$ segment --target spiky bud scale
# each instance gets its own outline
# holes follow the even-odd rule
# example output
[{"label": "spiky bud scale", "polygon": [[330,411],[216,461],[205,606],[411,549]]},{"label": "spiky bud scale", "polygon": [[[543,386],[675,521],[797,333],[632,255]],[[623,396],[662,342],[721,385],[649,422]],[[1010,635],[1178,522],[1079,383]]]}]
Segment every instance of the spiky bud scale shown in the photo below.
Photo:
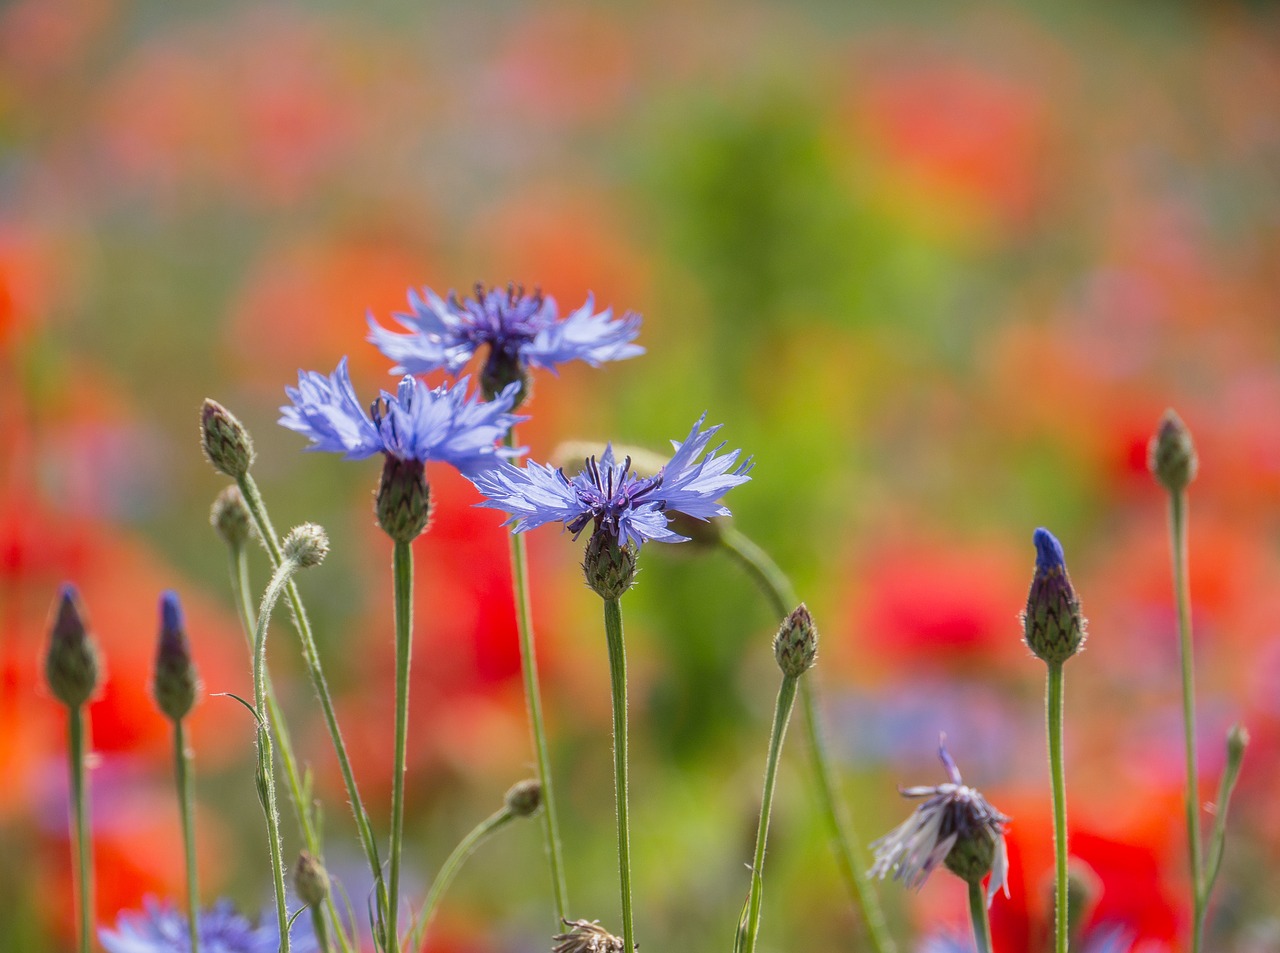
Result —
[{"label": "spiky bud scale", "polygon": [[161,622],[152,687],[153,696],[161,712],[174,722],[183,719],[194,706],[200,683],[193,662],[183,620],[182,610],[177,594],[172,591],[165,591],[160,600]]},{"label": "spiky bud scale", "polygon": [[1025,643],[1036,656],[1048,663],[1060,663],[1079,652],[1085,640],[1085,623],[1079,601],[1067,571],[1061,543],[1047,530],[1039,527],[1032,536],[1037,551],[1036,564],[1023,618]]},{"label": "spiky bud scale", "polygon": [[411,459],[402,459],[386,453],[375,505],[378,524],[394,541],[408,543],[417,538],[428,526],[431,514],[431,497],[423,462]]},{"label": "spiky bud scale", "polygon": [[1169,408],[1162,417],[1156,433],[1150,441],[1148,453],[1149,468],[1158,481],[1169,491],[1174,493],[1181,492],[1195,479],[1198,469],[1198,458],[1190,432],[1177,413]]},{"label": "spiky bud scale", "polygon": [[248,473],[256,454],[250,436],[244,425],[222,405],[211,399],[205,399],[201,414],[201,434],[204,453],[215,469],[228,476],[238,479]]},{"label": "spiky bud scale", "polygon": [[785,676],[797,678],[814,665],[816,660],[818,634],[808,608],[802,603],[788,615],[781,625],[773,641],[774,657]]},{"label": "spiky bud scale", "polygon": [[589,539],[584,556],[583,569],[588,586],[604,600],[618,599],[635,584],[637,551],[630,543],[619,546],[616,537],[608,531],[596,530]]},{"label": "spiky bud scale", "polygon": [[87,630],[77,591],[73,585],[65,583],[60,592],[48,650],[45,661],[46,678],[53,695],[70,708],[78,707],[91,699],[103,678],[100,652]]}]

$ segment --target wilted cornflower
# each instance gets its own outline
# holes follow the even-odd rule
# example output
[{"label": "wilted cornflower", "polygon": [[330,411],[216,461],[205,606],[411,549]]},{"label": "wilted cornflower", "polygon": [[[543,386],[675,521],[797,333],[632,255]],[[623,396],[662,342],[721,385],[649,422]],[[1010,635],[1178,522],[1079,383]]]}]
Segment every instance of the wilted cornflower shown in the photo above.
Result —
[{"label": "wilted cornflower", "polygon": [[623,953],[625,946],[624,939],[611,934],[595,921],[578,920],[574,921],[564,920],[565,925],[571,928],[569,932],[555,935],[552,939],[557,942],[551,953]]},{"label": "wilted cornflower", "polygon": [[945,749],[945,737],[940,740],[939,755],[948,776],[948,782],[933,787],[919,786],[900,790],[903,797],[928,797],[904,823],[871,845],[876,858],[869,875],[884,878],[887,874],[913,888],[919,888],[940,863],[968,883],[979,883],[989,871],[991,875],[987,891],[988,904],[1000,888],[1009,896],[1007,850],[1004,838],[1004,826],[1009,820],[989,804],[978,791],[963,784],[957,765]]},{"label": "wilted cornflower", "polygon": [[589,295],[584,305],[561,320],[554,299],[536,291],[527,295],[522,287],[510,285],[504,290],[476,285],[474,297],[460,302],[453,292],[444,300],[428,288],[408,293],[410,313],[393,313],[395,320],[410,333],[404,334],[383,329],[370,315],[370,342],[397,364],[392,373],[422,374],[441,368],[456,374],[483,345],[489,348],[480,383],[487,394],[496,394],[513,381],[525,381],[527,368],[544,368],[556,373],[556,365],[579,359],[595,367],[603,362],[629,358],[643,353],[643,348],[630,342],[639,334],[640,316],[630,312],[615,320],[610,309],[595,314],[593,298]]},{"label": "wilted cornflower", "polygon": [[630,456],[617,463],[611,443],[598,458],[590,457],[581,473],[568,478],[562,469],[532,462],[521,468],[506,464],[469,477],[488,498],[478,505],[502,510],[512,515],[503,525],[511,525],[515,534],[553,522],[563,522],[576,539],[590,523],[594,533],[607,533],[619,545],[639,546],[650,540],[674,543],[688,540],[669,528],[671,514],[678,512],[703,520],[730,514],[719,500],[727,490],[748,481],[753,462],[750,458],[738,465],[740,449],[718,456],[723,442],[700,459],[721,424],[702,430],[705,414],[697,420],[685,442],[672,441],[676,453],[654,476],[641,476],[632,469]]},{"label": "wilted cornflower", "polygon": [[522,417],[510,413],[519,385],[511,384],[489,402],[480,401],[478,395],[467,396],[468,378],[430,390],[406,374],[394,395],[383,391],[366,414],[356,397],[344,356],[332,375],[300,371],[298,388],[285,387],[292,404],[281,407],[280,425],[309,437],[313,445],[308,449],[342,453],[349,459],[361,459],[383,452],[384,472],[376,506],[381,527],[396,540],[412,540],[425,527],[429,514],[429,496],[424,471],[426,461],[448,462],[470,478],[520,451],[496,444]]},{"label": "wilted cornflower", "polygon": [[[147,897],[144,911],[122,912],[114,929],[100,928],[99,940],[108,953],[187,953],[191,950],[187,916],[171,905]],[[260,925],[255,927],[235,911],[229,900],[223,900],[198,915],[198,933],[201,953],[276,953],[280,945],[280,935],[275,921],[265,917]],[[313,953],[318,949],[309,926],[299,921],[290,932],[291,949],[296,953]]]}]

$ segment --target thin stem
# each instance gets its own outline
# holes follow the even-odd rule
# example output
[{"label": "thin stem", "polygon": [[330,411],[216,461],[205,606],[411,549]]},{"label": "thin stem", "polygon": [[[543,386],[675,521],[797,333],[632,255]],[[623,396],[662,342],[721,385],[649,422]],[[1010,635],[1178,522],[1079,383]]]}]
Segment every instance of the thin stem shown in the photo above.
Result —
[{"label": "thin stem", "polygon": [[74,825],[76,880],[79,886],[79,910],[80,916],[79,953],[89,953],[92,942],[94,915],[94,882],[90,840],[89,809],[85,773],[86,726],[87,716],[84,704],[68,708],[69,722],[69,760],[72,806]]},{"label": "thin stem", "polygon": [[253,678],[256,710],[258,719],[257,738],[259,757],[259,792],[266,817],[279,928],[281,953],[288,953],[290,947],[289,926],[284,875],[284,865],[274,779],[274,765],[271,737],[266,716],[266,640],[270,616],[283,590],[299,567],[293,560],[284,559],[276,570],[264,594],[255,629]]},{"label": "thin stem", "polygon": [[[323,854],[318,826],[314,816],[314,805],[305,791],[286,720],[276,698],[269,672],[263,671],[269,719],[284,770],[290,797],[306,849],[323,866]],[[233,596],[251,652],[256,628],[256,613],[250,597],[247,555],[243,546],[231,546],[229,552],[231,561],[230,572]],[[346,933],[334,899],[331,893],[326,897],[325,908],[343,951],[352,951],[353,945]]]},{"label": "thin stem", "polygon": [[191,774],[191,756],[186,743],[185,728],[182,719],[175,719],[173,736],[176,783],[181,815],[181,821],[186,867],[189,935],[191,953],[199,953],[198,921],[199,901],[197,881],[194,817],[194,798]]},{"label": "thin stem", "polygon": [[624,950],[629,953],[635,949],[632,902],[629,832],[626,663],[621,610],[619,599],[604,599],[604,616],[610,666],[612,696],[619,868]]},{"label": "thin stem", "polygon": [[1185,491],[1180,490],[1169,493],[1173,583],[1177,609],[1181,670],[1187,781],[1185,803],[1193,897],[1193,925],[1192,952],[1197,953],[1201,950],[1206,909],[1204,890],[1199,812],[1199,788],[1195,728],[1194,662],[1189,587],[1187,578],[1188,550],[1185,513],[1186,505]]},{"label": "thin stem", "polygon": [[413,559],[410,542],[395,541],[393,555],[393,574],[396,644],[396,702],[389,881],[387,937],[391,949],[399,949],[398,916],[400,871],[403,835],[404,787],[407,753],[407,729],[409,694],[409,680],[412,651],[413,577]]},{"label": "thin stem", "polygon": [[458,872],[466,861],[487,838],[517,817],[504,807],[473,828],[455,848],[438,871],[417,920],[414,930],[413,949],[420,948],[440,902]]},{"label": "thin stem", "polygon": [[762,872],[779,760],[789,720],[794,703],[798,678],[784,674],[778,693],[766,766],[755,852],[751,869],[751,882],[746,923],[745,943],[742,947],[743,953],[754,953],[760,922],[763,888]]},{"label": "thin stem", "polygon": [[[1236,784],[1242,763],[1245,745],[1233,746],[1229,741],[1226,767],[1222,776],[1215,806],[1216,810],[1214,823],[1209,843],[1208,865],[1206,870],[1203,887],[1203,892],[1206,904],[1211,895],[1219,873],[1224,852],[1225,832],[1229,804]],[[1244,730],[1237,728],[1232,731]]]},{"label": "thin stem", "polygon": [[310,911],[312,926],[318,949],[322,953],[329,953],[331,947],[328,935],[326,915],[324,910],[313,906]]},{"label": "thin stem", "polygon": [[977,953],[992,953],[992,941],[986,899],[980,882],[969,882],[968,887],[969,906]]},{"label": "thin stem", "polygon": [[[531,601],[524,535],[511,533],[509,537],[510,553],[520,652],[526,704],[537,764],[538,777],[541,788],[543,836],[551,877],[558,924],[568,918],[567,888],[546,733],[543,720],[531,606]],[[506,436],[507,447],[515,446],[514,428]]]},{"label": "thin stem", "polygon": [[[286,587],[295,628],[299,636],[305,665],[321,706],[325,721],[339,764],[361,842],[374,879],[378,910],[385,911],[387,904],[387,892],[370,819],[361,799],[338,723],[307,615],[296,586],[290,581]],[[279,543],[256,484],[248,473],[237,481],[260,538],[264,541],[273,566],[279,566],[283,558]]]},{"label": "thin stem", "polygon": [[1063,746],[1063,662],[1049,662],[1048,667],[1046,702],[1046,714],[1054,820],[1055,874],[1055,953],[1066,953],[1068,946],[1068,859]]},{"label": "thin stem", "polygon": [[[843,801],[838,794],[818,710],[817,689],[810,674],[800,687],[805,732],[811,757],[812,785],[818,799],[820,812],[838,869],[865,925],[875,953],[897,953],[896,945],[888,930],[886,919],[875,889],[865,873],[869,868],[864,850]],[[799,602],[798,596],[786,575],[763,549],[731,525],[722,528],[720,540],[723,547],[757,582],[779,618],[784,618]]]}]

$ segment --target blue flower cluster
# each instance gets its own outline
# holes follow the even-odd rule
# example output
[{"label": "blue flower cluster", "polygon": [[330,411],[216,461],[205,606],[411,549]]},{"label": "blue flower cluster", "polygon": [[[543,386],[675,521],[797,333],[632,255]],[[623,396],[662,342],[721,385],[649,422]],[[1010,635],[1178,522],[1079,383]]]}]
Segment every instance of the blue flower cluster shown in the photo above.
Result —
[{"label": "blue flower cluster", "polygon": [[[115,930],[104,928],[99,931],[99,939],[107,953],[189,953],[191,948],[187,915],[171,905],[147,897],[144,911],[120,913]],[[280,933],[273,919],[264,917],[261,924],[255,927],[235,911],[229,900],[221,900],[210,909],[198,913],[197,930],[202,953],[276,953],[280,945]],[[314,953],[318,948],[306,918],[300,918],[289,934],[292,953]]]}]

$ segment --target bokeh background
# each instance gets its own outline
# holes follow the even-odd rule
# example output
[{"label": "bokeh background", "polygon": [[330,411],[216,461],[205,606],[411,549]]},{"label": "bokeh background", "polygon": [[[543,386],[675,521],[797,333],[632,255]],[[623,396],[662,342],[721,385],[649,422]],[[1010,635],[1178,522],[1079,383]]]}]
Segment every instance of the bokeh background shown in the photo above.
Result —
[{"label": "bokeh background", "polygon": [[[823,636],[817,677],[846,795],[867,841],[907,816],[894,786],[941,780],[933,748],[942,729],[969,780],[1011,817],[1012,893],[992,908],[999,951],[1040,951],[1047,939],[1051,820],[1042,724],[1043,670],[1019,642],[1036,525],[1060,535],[1091,625],[1087,652],[1067,667],[1067,754],[1073,854],[1096,875],[1091,924],[1121,923],[1139,951],[1183,950],[1189,921],[1176,652],[1163,496],[1145,471],[1146,442],[1166,405],[1183,413],[1202,451],[1190,527],[1205,801],[1213,800],[1227,726],[1242,719],[1252,735],[1212,922],[1211,950],[1280,950],[1280,763],[1280,19],[1270,5],[1229,3],[895,4],[667,2],[613,4],[222,3],[13,0],[0,15],[0,951],[66,950],[71,932],[63,714],[37,678],[56,586],[76,580],[108,659],[110,682],[92,710],[98,913],[104,924],[148,894],[180,896],[181,859],[165,726],[146,696],[161,589],[180,591],[207,691],[249,692],[249,667],[207,507],[222,485],[197,450],[197,408],[213,395],[245,420],[258,441],[257,476],[280,527],[311,519],[329,528],[333,556],[302,580],[376,827],[387,830],[391,740],[390,547],[370,515],[378,465],[309,454],[274,418],[298,367],[328,371],[347,353],[362,394],[388,385],[387,362],[363,341],[366,312],[388,322],[412,285],[467,292],[474,283],[537,285],[571,308],[585,299],[644,314],[642,359],[539,378],[522,439],[540,460],[574,437],[664,447],[704,411],[758,461],[752,482],[731,494],[736,525],[776,555],[812,608]],[[768,647],[776,621],[750,581],[723,557],[653,544],[625,609],[632,673],[635,890],[645,950],[727,950],[743,899],[777,673]],[[420,890],[453,844],[531,769],[501,519],[452,472],[438,471],[435,527],[416,547],[419,602],[411,731],[409,880]],[[597,601],[579,581],[580,546],[550,528],[531,534],[535,610],[576,915],[617,927],[607,669]],[[268,869],[251,773],[252,724],[235,702],[207,697],[194,719],[203,890],[256,912],[269,902]],[[815,816],[797,731],[786,754],[771,839],[762,944],[768,951],[865,949]],[[482,849],[458,880],[427,946],[433,953],[548,949],[550,899],[537,825],[521,825]],[[338,776],[286,625],[273,632],[275,679],[324,798],[330,864],[363,910],[359,857]],[[880,891],[902,948],[964,922],[963,888],[941,876],[913,895],[890,883]]]}]

